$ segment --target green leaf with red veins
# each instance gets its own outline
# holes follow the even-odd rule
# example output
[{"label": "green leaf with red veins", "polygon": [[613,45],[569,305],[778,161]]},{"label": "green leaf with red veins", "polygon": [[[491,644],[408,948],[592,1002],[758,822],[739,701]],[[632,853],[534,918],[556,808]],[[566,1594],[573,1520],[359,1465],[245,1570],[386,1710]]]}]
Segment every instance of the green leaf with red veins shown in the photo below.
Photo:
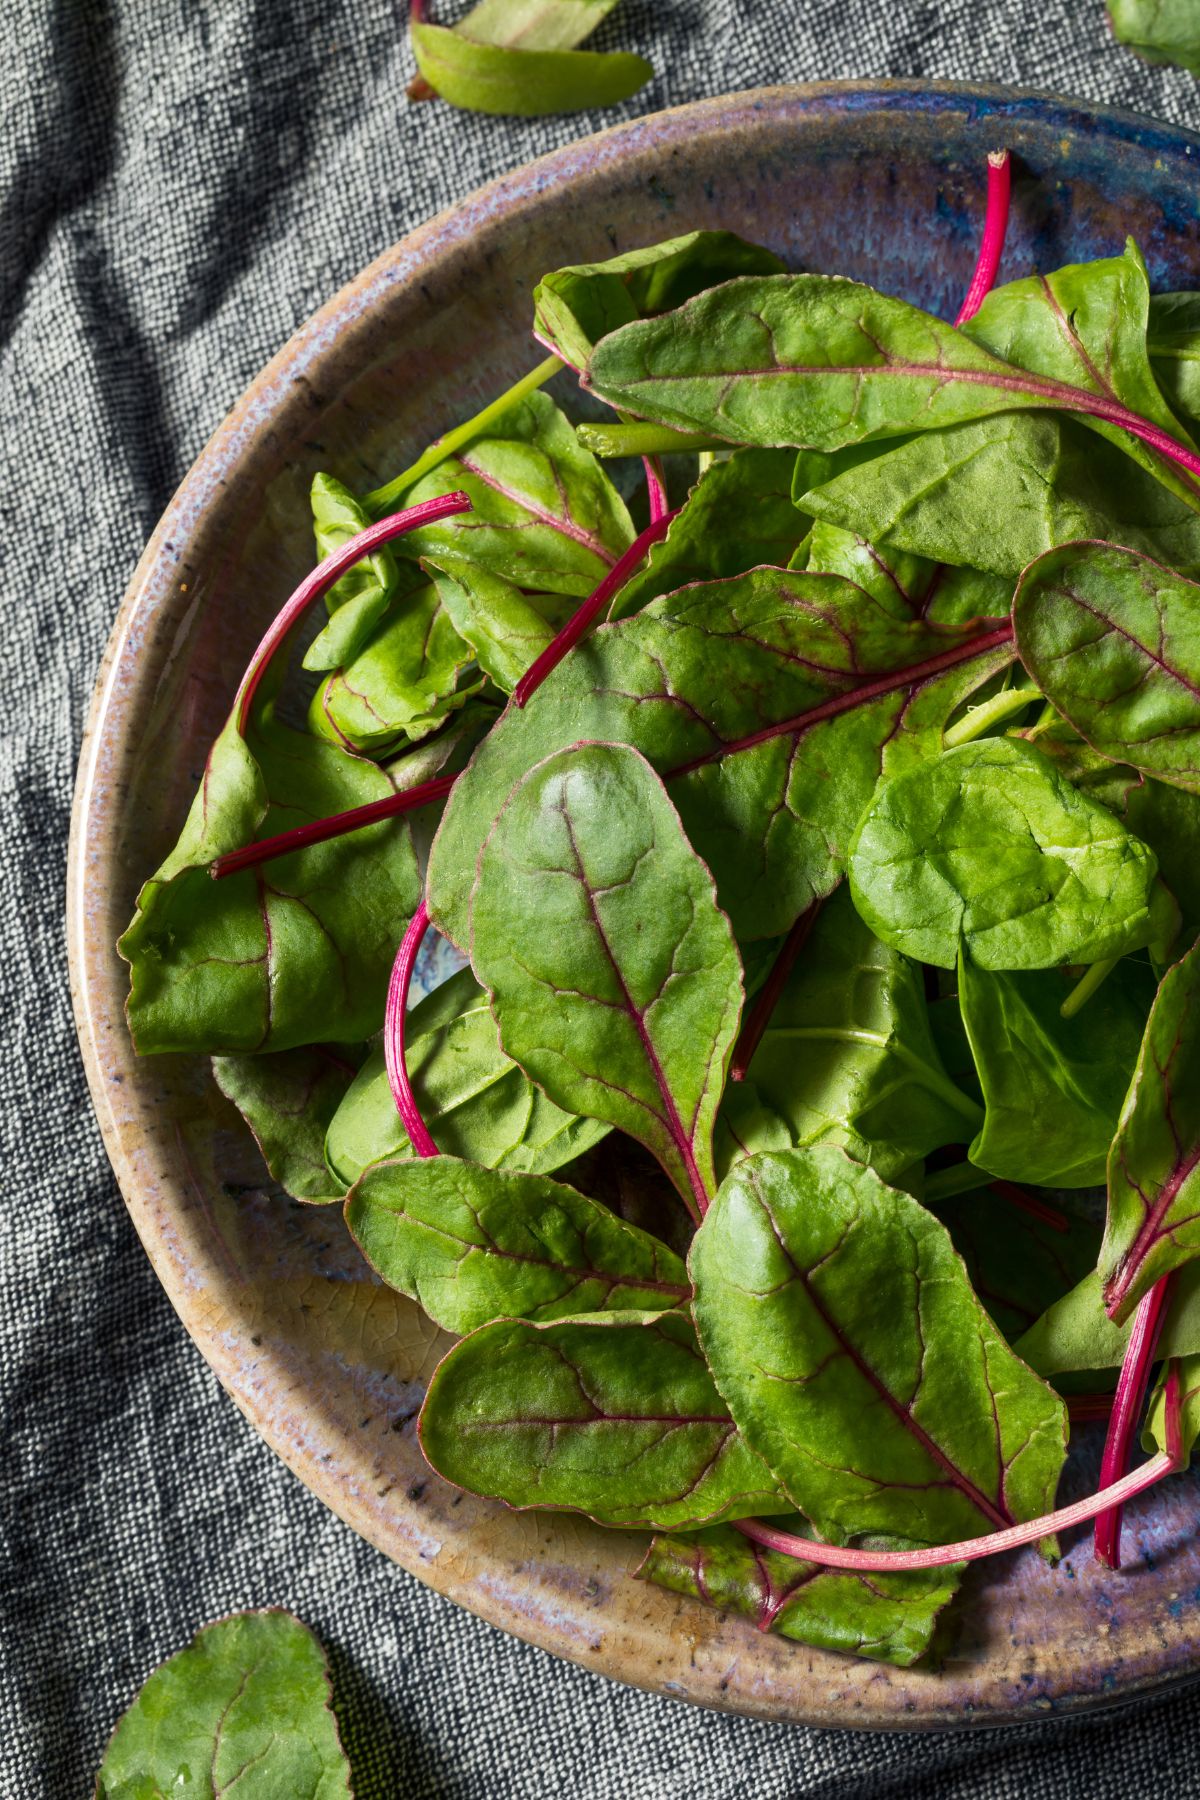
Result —
[{"label": "green leaf with red veins", "polygon": [[809,536],[804,567],[811,572],[833,573],[856,583],[880,605],[900,618],[924,618],[932,625],[964,626],[975,620],[1006,617],[1011,608],[1011,585],[1006,579],[977,569],[945,565],[900,549],[879,549],[862,537],[817,518]]},{"label": "green leaf with red veins", "polygon": [[1194,793],[1200,792],[1200,586],[1140,554],[1108,544],[1063,545],[1037,560],[1023,573],[1014,602],[1013,618],[1022,661],[1047,698],[1089,744],[1106,757]]},{"label": "green leaf with red veins", "polygon": [[948,1078],[933,1043],[920,971],[905,958],[878,941],[860,920],[844,887],[825,904],[777,1001],[744,1080],[727,1086],[717,1126],[718,1169],[722,1175],[741,1157],[758,1151],[830,1143],[846,1148],[858,1160],[870,1163],[884,1179],[894,1180],[936,1148],[968,1138],[981,1124],[981,1109]]},{"label": "green leaf with red veins", "polygon": [[717,907],[711,876],[691,848],[664,788],[642,756],[629,748],[587,743],[539,762],[509,795],[481,852],[472,903],[472,962],[489,990],[504,1049],[559,1107],[612,1124],[645,1144],[657,1157],[689,1204],[702,1210],[715,1187],[711,1135],[742,1005],[741,965],[728,921]]},{"label": "green leaf with red veins", "polygon": [[944,1227],[915,1202],[836,1149],[816,1149],[758,1156],[738,1165],[726,1179],[693,1242],[690,1258],[697,1331],[718,1386],[740,1428],[820,1536],[839,1544],[862,1534],[885,1533],[922,1543],[955,1541],[1038,1516],[1051,1509],[1066,1448],[1066,1414],[1060,1399],[1016,1357],[980,1304]]},{"label": "green leaf with red veins", "polygon": [[[599,341],[588,364],[587,382],[601,398],[640,417],[690,432],[711,432],[733,442],[834,451],[848,445],[931,431],[1015,410],[1050,410],[1113,422],[1131,412],[1087,380],[1068,381],[1029,371],[992,353],[962,332],[916,307],[845,278],[806,274],[740,278],[700,295],[668,315],[627,325]],[[1200,510],[1200,478],[1173,468],[1163,472],[1173,491],[1187,492]],[[1115,440],[1130,458],[1146,466],[1148,451],[1123,427]],[[1165,429],[1149,421],[1144,428],[1161,440]]]},{"label": "green leaf with red veins", "polygon": [[398,545],[399,554],[438,562],[446,557],[462,558],[525,589],[586,597],[633,541],[634,531],[626,507],[600,463],[580,445],[571,423],[548,396],[537,390],[509,410],[482,435],[433,469],[404,494],[406,507],[459,489],[469,496],[473,511],[409,532]]},{"label": "green leaf with red veins", "polygon": [[316,1203],[342,1198],[346,1185],[332,1173],[325,1157],[325,1138],[329,1126],[355,1080],[364,1046],[317,1045],[259,1056],[213,1057],[211,1066],[218,1088],[238,1109],[256,1139],[270,1175],[291,1197]]},{"label": "green leaf with red veins", "polygon": [[[573,1160],[605,1136],[608,1128],[596,1121],[576,1117],[555,1106],[501,1049],[487,997],[469,971],[463,968],[409,1011],[406,1024],[406,1064],[420,1113],[441,1152],[482,1166],[545,1174]],[[369,1055],[330,1122],[323,1151],[344,1192],[375,1162],[413,1154],[396,1105],[381,1046]]]},{"label": "green leaf with red veins", "polygon": [[[1010,364],[1118,403],[1186,444],[1191,441],[1162,395],[1151,366],[1147,343],[1150,297],[1147,269],[1135,241],[1129,238],[1122,255],[1066,266],[1046,276],[1036,275],[993,288],[964,329],[965,334]],[[1159,456],[1104,420],[1083,421],[1194,504],[1196,491],[1179,469],[1165,468]]]},{"label": "green leaf with red veins", "polygon": [[718,1526],[684,1537],[656,1535],[635,1577],[752,1620],[757,1628],[806,1645],[908,1668],[928,1650],[937,1618],[959,1588],[958,1567],[904,1573],[878,1573],[866,1576],[809,1563],[759,1547],[732,1526]]},{"label": "green leaf with red veins", "polygon": [[545,1321],[574,1314],[687,1306],[691,1290],[684,1263],[659,1240],[616,1217],[606,1206],[563,1184],[541,1176],[493,1170],[443,1156],[385,1162],[370,1167],[347,1195],[345,1217],[355,1241],[385,1282],[414,1299],[435,1323],[454,1333],[465,1333],[498,1318],[526,1318]]},{"label": "green leaf with red veins", "polygon": [[470,646],[481,668],[503,692],[510,693],[525,672],[573,615],[576,604],[572,597],[553,594],[528,594],[496,573],[457,558],[444,558],[438,566],[430,565],[442,607],[462,639]]},{"label": "green leaf with red veins", "polygon": [[967,744],[910,768],[881,787],[858,826],[849,854],[850,887],[862,918],[884,943],[942,968],[955,968],[961,944],[983,969],[1030,969],[1117,957],[1153,941],[1159,916],[1151,907],[1157,866],[1152,851],[1130,835],[1106,807],[1073,789],[1050,760],[1025,742],[995,738]]},{"label": "green leaf with red veins", "polygon": [[716,1388],[685,1314],[671,1311],[611,1313],[546,1324],[504,1320],[482,1327],[453,1347],[434,1373],[419,1420],[420,1444],[434,1470],[455,1485],[515,1506],[580,1511],[603,1525],[685,1530],[734,1518],[791,1511],[764,1464],[742,1438]]},{"label": "green leaf with red veins", "polygon": [[1200,1255],[1200,944],[1187,953],[1163,978],[1153,1005],[1108,1162],[1108,1220],[1099,1263],[1106,1307],[1117,1322],[1125,1321],[1145,1292],[1163,1275]]},{"label": "green leaf with red veins", "polygon": [[150,1800],[165,1794],[231,1794],[310,1797],[314,1800],[352,1800],[351,1773],[332,1710],[329,1671],[320,1643],[297,1618],[279,1608],[236,1614],[205,1626],[188,1645],[152,1673],[116,1727],[97,1777],[96,1800]]},{"label": "green leaf with red veins", "polygon": [[667,780],[692,842],[711,868],[741,940],[784,934],[815,896],[828,894],[840,879],[851,835],[886,759],[941,749],[941,725],[965,695],[1012,659],[1006,629],[982,633],[937,631],[921,620],[896,618],[853,585],[833,576],[763,569],[657,599],[635,617],[600,627],[564,660],[523,709],[510,708],[489,735],[452,795],[429,862],[429,905],[436,926],[462,947],[469,941],[468,902],[479,852],[504,797],[535,761],[581,739],[633,744]]},{"label": "green leaf with red veins", "polygon": [[566,267],[544,276],[534,291],[534,335],[575,369],[583,368],[596,341],[618,327],[641,318],[670,311],[697,294],[737,275],[779,273],[785,266],[772,252],[725,231],[697,231],[643,248],[625,252],[602,262]]},{"label": "green leaf with red veins", "polygon": [[482,686],[472,646],[459,635],[434,585],[427,583],[406,595],[371,635],[354,659],[328,676],[315,693],[309,708],[309,724],[316,733],[365,753],[378,756],[405,739],[418,740],[436,730]]},{"label": "green leaf with red veins", "polygon": [[398,942],[420,899],[421,884],[409,821],[394,819],[282,857],[214,884],[208,868],[215,857],[262,838],[392,794],[396,785],[386,772],[340,748],[277,723],[268,708],[251,722],[244,740],[229,721],[210,751],[202,784],[175,849],[139,893],[136,914],[117,947],[132,968],[127,1017],[138,1052],[193,1050],[222,1054],[287,1049],[314,1041],[363,1041],[382,1024],[388,976]]},{"label": "green leaf with red veins", "polygon": [[[318,671],[336,668],[354,658],[370,637],[394,595],[415,584],[415,573],[407,563],[401,571],[393,546],[386,545],[350,569],[329,590],[324,599],[331,619],[305,653],[303,667]],[[312,481],[311,500],[318,561],[373,523],[367,509],[345,485],[328,474],[318,473]]]},{"label": "green leaf with red veins", "polygon": [[1013,412],[920,435],[847,471],[827,475],[815,469],[811,483],[796,495],[801,509],[858,534],[875,544],[895,547],[952,565],[975,565],[1013,581],[1030,561],[1057,545],[1078,540],[1111,540],[1155,557],[1188,575],[1200,575],[1200,517],[1187,502],[1110,443],[1098,439],[1076,419],[1049,414]]},{"label": "green leaf with red veins", "polygon": [[737,576],[763,564],[786,569],[809,524],[792,503],[790,492],[794,456],[786,451],[747,449],[711,466],[701,474],[664,538],[651,547],[644,570],[630,580],[614,599],[609,618],[624,618],[642,610],[650,601],[689,584]]},{"label": "green leaf with red veins", "polygon": [[506,47],[545,50],[569,50],[586,39],[618,4],[618,0],[477,0],[476,4],[455,24],[455,31],[476,42]]}]

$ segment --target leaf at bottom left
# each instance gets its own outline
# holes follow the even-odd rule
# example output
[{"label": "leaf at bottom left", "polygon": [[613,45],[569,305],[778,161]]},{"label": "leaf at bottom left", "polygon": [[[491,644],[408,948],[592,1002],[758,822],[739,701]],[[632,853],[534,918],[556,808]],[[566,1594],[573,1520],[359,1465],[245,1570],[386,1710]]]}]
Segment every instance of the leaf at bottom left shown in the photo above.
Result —
[{"label": "leaf at bottom left", "polygon": [[280,1796],[304,1795],[310,1800],[351,1800],[350,1768],[331,1706],[327,1663],[319,1642],[297,1618],[280,1608],[236,1614],[204,1627],[189,1644],[153,1673],[115,1729],[97,1777],[96,1800],[152,1800],[167,1794],[190,1800],[235,1790],[247,1800],[276,1800]]}]

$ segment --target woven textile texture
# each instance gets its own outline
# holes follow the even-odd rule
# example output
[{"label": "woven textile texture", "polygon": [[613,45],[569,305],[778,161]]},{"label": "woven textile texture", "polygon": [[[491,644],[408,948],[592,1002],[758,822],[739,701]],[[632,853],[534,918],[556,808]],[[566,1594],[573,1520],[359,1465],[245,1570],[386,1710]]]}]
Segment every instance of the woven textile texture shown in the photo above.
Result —
[{"label": "woven textile texture", "polygon": [[403,101],[412,68],[399,0],[8,0],[0,61],[0,546],[9,641],[1,719],[5,1056],[0,1081],[8,1193],[1,1262],[0,1359],[4,1428],[0,1795],[69,1797],[87,1793],[109,1729],[150,1669],[215,1614],[271,1601],[293,1606],[329,1644],[361,1796],[613,1800],[943,1797],[1077,1800],[1194,1790],[1200,1754],[1200,1699],[1183,1696],[1116,1716],[976,1736],[881,1737],[774,1727],[694,1712],[559,1663],[456,1610],[369,1549],[299,1485],[232,1407],[180,1327],[129,1225],[90,1111],[69,1012],[62,919],[68,812],[82,716],[121,592],[169,495],[227,408],[295,326],[389,243],[481,182],[614,118],[765,82],[891,75],[995,79],[1066,92],[1200,126],[1200,86],[1184,72],[1147,68],[1111,41],[1097,0],[625,0],[597,42],[641,48],[660,74],[628,108],[547,122],[477,119]]}]

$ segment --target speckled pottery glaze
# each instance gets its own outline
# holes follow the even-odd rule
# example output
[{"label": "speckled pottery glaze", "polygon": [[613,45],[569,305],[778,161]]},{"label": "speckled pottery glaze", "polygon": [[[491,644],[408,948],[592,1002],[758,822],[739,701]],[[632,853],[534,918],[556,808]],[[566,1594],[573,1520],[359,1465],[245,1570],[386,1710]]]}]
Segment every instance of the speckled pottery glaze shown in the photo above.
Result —
[{"label": "speckled pottery glaze", "polygon": [[[1124,1571],[1099,1571],[1083,1533],[1053,1571],[1031,1549],[974,1566],[940,1634],[935,1667],[901,1671],[794,1646],[724,1615],[630,1580],[646,1540],[565,1515],[519,1514],[456,1492],[429,1473],[414,1439],[415,1412],[445,1339],[411,1303],[376,1283],[348,1240],[336,1209],[306,1208],[266,1193],[254,1144],[211,1083],[203,1058],[133,1056],[122,1013],[127,976],[113,949],[141,882],[173,841],[244,664],[262,628],[312,561],[306,488],[315,469],[330,468],[361,492],[383,481],[439,432],[492,398],[543,354],[529,338],[531,284],[541,272],[700,226],[731,228],[773,247],[794,267],[852,274],[952,317],[973,263],[988,149],[1008,145],[1017,157],[1013,220],[1001,278],[1117,250],[1134,232],[1158,287],[1200,285],[1200,139],[1137,117],[1006,90],[896,84],[762,90],[642,119],[566,148],[494,183],[390,249],[292,338],[223,423],[174,497],[132,580],[99,678],[80,763],[69,877],[69,926],[75,1008],[94,1101],[122,1190],[145,1247],[184,1324],[238,1406],[299,1477],[358,1532],[425,1582],[500,1627],[605,1674],[690,1701],[769,1719],[845,1727],[927,1728],[1013,1722],[1127,1697],[1200,1672],[1200,1495],[1194,1475],[1164,1484],[1128,1509]],[[1095,1481],[1095,1453],[1069,1474],[1064,1499]]]}]

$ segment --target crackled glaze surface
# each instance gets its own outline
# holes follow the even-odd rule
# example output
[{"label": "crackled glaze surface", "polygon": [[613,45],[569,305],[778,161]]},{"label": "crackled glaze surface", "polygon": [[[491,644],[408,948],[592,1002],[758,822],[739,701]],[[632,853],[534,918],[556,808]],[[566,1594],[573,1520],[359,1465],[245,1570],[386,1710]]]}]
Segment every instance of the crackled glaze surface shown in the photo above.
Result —
[{"label": "crackled glaze surface", "polygon": [[[890,85],[763,90],[642,120],[570,147],[498,181],[392,248],[316,316],[260,376],[199,457],[150,542],[124,601],[98,684],[79,773],[70,874],[69,915],[75,1006],[96,1107],[131,1216],[179,1315],[237,1404],[293,1470],[355,1529],[430,1585],[509,1631],[627,1682],[754,1716],[836,1726],[931,1727],[1008,1721],[1125,1697],[1200,1669],[1200,1493],[1193,1478],[1168,1483],[1129,1509],[1127,1572],[1099,1572],[1082,1537],[1054,1572],[1031,1550],[974,1568],[942,1634],[939,1670],[897,1671],[810,1651],[628,1579],[644,1541],[565,1517],[514,1514],[450,1490],[422,1465],[412,1421],[443,1339],[412,1305],[374,1282],[333,1210],[307,1209],[264,1196],[255,1149],[196,1058],[135,1059],[123,1023],[124,971],[112,949],[140,882],[175,837],[197,779],[200,755],[224,716],[249,650],[312,556],[306,492],[313,470],[327,466],[361,490],[395,472],[433,435],[492,397],[542,355],[528,337],[530,283],[542,271],[700,225],[731,227],[775,247],[794,266],[859,275],[951,316],[972,266],[987,149],[1005,143],[1019,156],[1006,275],[1116,249],[1135,231],[1157,286],[1200,286],[1200,140],[1141,119],[1003,91]],[[1073,1474],[1072,1498],[1096,1467]]]}]

